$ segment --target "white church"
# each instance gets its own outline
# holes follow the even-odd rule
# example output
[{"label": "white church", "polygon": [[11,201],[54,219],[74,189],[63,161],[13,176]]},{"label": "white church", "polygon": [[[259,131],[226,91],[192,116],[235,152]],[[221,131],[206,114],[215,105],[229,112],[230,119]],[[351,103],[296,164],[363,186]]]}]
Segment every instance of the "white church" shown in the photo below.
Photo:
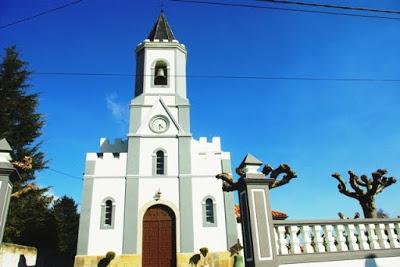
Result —
[{"label": "white church", "polygon": [[95,266],[97,260],[109,251],[115,252],[117,256],[112,266],[140,266],[144,267],[173,266],[189,266],[189,258],[203,247],[208,247],[213,266],[233,266],[227,249],[236,243],[238,237],[232,193],[222,191],[222,181],[216,179],[215,175],[222,172],[231,172],[230,154],[221,150],[220,137],[194,139],[190,127],[190,106],[186,91],[186,69],[187,51],[185,46],[176,39],[162,11],[149,35],[136,49],[136,80],[134,97],[129,106],[130,111],[129,130],[126,140],[118,139],[113,143],[102,137],[98,153],[87,153],[85,169],[77,254],[75,266]]}]

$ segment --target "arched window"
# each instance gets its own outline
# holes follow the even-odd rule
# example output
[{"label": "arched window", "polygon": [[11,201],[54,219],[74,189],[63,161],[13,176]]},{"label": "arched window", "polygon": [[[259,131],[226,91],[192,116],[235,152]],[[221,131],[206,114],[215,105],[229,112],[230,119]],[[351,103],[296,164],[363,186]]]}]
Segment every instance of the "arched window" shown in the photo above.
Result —
[{"label": "arched window", "polygon": [[168,70],[167,65],[165,62],[161,61],[157,61],[157,62],[154,69],[154,85],[168,85]]},{"label": "arched window", "polygon": [[214,214],[213,203],[212,199],[208,198],[206,201],[205,205],[206,213],[206,222],[210,223],[214,223]]},{"label": "arched window", "polygon": [[153,176],[162,175],[167,175],[167,157],[168,159],[167,151],[166,151],[162,148],[158,148],[154,150],[152,156],[152,172]]},{"label": "arched window", "polygon": [[112,202],[111,200],[107,200],[105,204],[106,204],[105,207],[105,222],[104,220],[105,225],[111,226],[112,224],[112,212],[113,214],[112,206]]},{"label": "arched window", "polygon": [[164,152],[160,150],[156,152],[156,174],[159,175],[163,175],[165,174],[164,163]]},{"label": "arched window", "polygon": [[216,207],[216,203],[214,197],[210,196],[206,196],[205,198],[204,196],[202,203],[203,209],[203,227],[213,227],[217,226]]},{"label": "arched window", "polygon": [[115,203],[113,199],[109,197],[102,202],[101,209],[101,221],[100,228],[103,229],[112,229],[114,228],[115,208]]}]

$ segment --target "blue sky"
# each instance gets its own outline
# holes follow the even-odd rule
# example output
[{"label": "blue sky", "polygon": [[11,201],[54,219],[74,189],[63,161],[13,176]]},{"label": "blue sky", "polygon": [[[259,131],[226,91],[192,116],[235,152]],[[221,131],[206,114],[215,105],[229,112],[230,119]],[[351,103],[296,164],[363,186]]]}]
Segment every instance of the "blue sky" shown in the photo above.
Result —
[{"label": "blue sky", "polygon": [[[220,136],[224,150],[231,152],[233,167],[237,166],[247,153],[251,153],[264,162],[276,167],[280,163],[289,163],[300,177],[287,185],[271,191],[272,208],[287,212],[291,219],[336,218],[339,210],[350,216],[360,209],[357,202],[338,193],[335,180],[329,175],[337,171],[347,178],[346,172],[350,169],[359,174],[369,174],[379,168],[386,168],[392,176],[400,177],[400,82],[358,82],[188,78],[187,89],[192,108],[191,123],[194,138]],[[188,47],[188,75],[288,76],[299,77],[400,79],[400,21],[242,8],[186,4],[164,1],[166,15],[177,39]],[[159,13],[160,1],[123,1],[87,0],[59,11],[0,30],[0,46],[1,50],[15,43],[34,72],[77,72],[134,74],[135,70],[134,48],[146,37]],[[117,138],[127,134],[127,106],[133,95],[134,81],[132,77],[72,76],[34,74],[31,79],[32,91],[41,93],[39,111],[44,114],[46,122],[43,132],[43,150],[50,161],[50,168],[81,178],[84,168],[85,153],[97,151],[100,137]],[[67,3],[63,1],[36,1],[2,0],[0,4],[0,25]],[[82,181],[46,170],[39,173],[38,183],[44,186],[52,186],[56,195],[68,194],[80,203]],[[378,206],[393,216],[400,215],[400,181],[384,191],[377,199]],[[400,9],[398,0],[373,1],[328,1],[332,3],[388,9]]]}]

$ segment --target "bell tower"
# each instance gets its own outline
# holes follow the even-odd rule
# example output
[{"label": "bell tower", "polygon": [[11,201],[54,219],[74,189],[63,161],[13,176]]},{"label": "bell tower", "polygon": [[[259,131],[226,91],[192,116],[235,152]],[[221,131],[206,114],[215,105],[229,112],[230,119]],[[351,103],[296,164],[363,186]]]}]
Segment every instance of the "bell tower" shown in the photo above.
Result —
[{"label": "bell tower", "polygon": [[[145,191],[144,187],[154,191],[158,188],[151,188],[168,180],[168,185],[160,189],[165,191],[164,195],[168,194],[169,189],[174,188],[179,191],[170,195],[176,195],[176,206],[179,211],[179,217],[184,220],[179,229],[181,239],[179,243],[181,252],[193,252],[192,176],[192,136],[190,130],[190,106],[186,94],[186,66],[187,52],[185,46],[176,40],[163,11],[162,10],[147,38],[136,47],[136,69],[135,92],[134,97],[130,104],[130,117],[128,139],[128,148],[126,178],[124,236],[123,253],[137,253],[141,245],[132,229],[137,229],[138,216],[137,212],[142,200],[150,194]],[[154,181],[152,185],[147,184],[150,180]]]},{"label": "bell tower", "polygon": [[[186,69],[187,51],[184,45],[177,41],[168,23],[163,10],[159,16],[148,36],[144,41],[137,46],[136,51],[136,69],[135,94],[131,104],[131,111],[135,110],[135,107],[152,105],[160,96],[167,106],[177,106],[177,120],[186,133],[190,133],[189,116],[189,103],[186,96]],[[130,133],[133,133],[138,129],[140,122],[136,120],[142,117],[137,112],[131,112],[130,128]]]}]

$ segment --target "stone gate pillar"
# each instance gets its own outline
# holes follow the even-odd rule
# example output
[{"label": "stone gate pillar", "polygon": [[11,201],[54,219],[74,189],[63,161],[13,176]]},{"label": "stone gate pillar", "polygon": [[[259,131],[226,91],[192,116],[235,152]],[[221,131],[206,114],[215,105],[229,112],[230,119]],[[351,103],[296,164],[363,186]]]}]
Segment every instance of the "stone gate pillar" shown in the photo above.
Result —
[{"label": "stone gate pillar", "polygon": [[0,142],[0,245],[2,242],[5,227],[8,210],[9,203],[11,195],[12,189],[12,185],[10,181],[10,176],[15,170],[12,164],[10,163],[11,159],[10,153],[12,149],[6,140],[7,139],[1,139]]},{"label": "stone gate pillar", "polygon": [[238,183],[238,189],[240,206],[243,241],[246,267],[276,267],[278,266],[271,207],[270,208],[269,187],[270,179],[266,179],[264,174],[257,170],[263,163],[249,153],[238,167],[243,170],[243,174]]}]

